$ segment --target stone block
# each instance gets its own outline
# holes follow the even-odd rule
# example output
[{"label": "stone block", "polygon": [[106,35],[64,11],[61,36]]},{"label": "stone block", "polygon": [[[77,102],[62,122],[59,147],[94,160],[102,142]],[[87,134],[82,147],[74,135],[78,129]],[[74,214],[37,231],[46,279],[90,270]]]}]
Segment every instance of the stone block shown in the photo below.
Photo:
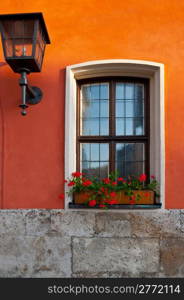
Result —
[{"label": "stone block", "polygon": [[2,235],[0,237],[0,277],[71,277],[71,249],[70,245],[71,241],[70,238],[64,237],[41,236],[39,237],[13,237]]},{"label": "stone block", "polygon": [[137,211],[129,212],[131,211],[117,213],[113,212],[108,212],[98,213],[96,216],[96,232],[99,236],[110,237],[124,237],[143,237],[156,238],[162,236],[169,236],[174,237],[182,236],[180,218],[180,210],[160,210],[158,211]]},{"label": "stone block", "polygon": [[96,215],[96,228],[95,230],[97,235],[104,237],[130,237],[131,235],[131,227],[130,218],[128,218],[126,214],[112,213],[109,212],[105,213],[101,213]]},{"label": "stone block", "polygon": [[23,210],[0,210],[0,234],[17,235],[24,235],[25,233],[25,211]]},{"label": "stone block", "polygon": [[25,217],[26,227],[26,235],[33,236],[38,236],[49,233],[51,230],[51,215],[50,210],[30,210],[26,213]]},{"label": "stone block", "polygon": [[184,277],[184,238],[171,238],[167,239],[163,239],[161,242],[160,248],[161,256],[161,277]]},{"label": "stone block", "polygon": [[91,236],[94,234],[95,226],[95,214],[92,212],[73,212],[75,211],[67,212],[62,212],[58,210],[53,210],[51,213],[51,226],[52,232],[56,232],[63,236]]},{"label": "stone block", "polygon": [[74,274],[79,273],[85,275],[86,274],[90,275],[96,273],[96,274],[107,273],[128,273],[134,276],[139,276],[139,274],[144,272],[151,273],[158,272],[159,268],[159,243],[158,239],[153,239],[115,238],[105,238],[99,237],[97,238],[73,238],[73,242],[72,246],[73,252],[73,270]]}]

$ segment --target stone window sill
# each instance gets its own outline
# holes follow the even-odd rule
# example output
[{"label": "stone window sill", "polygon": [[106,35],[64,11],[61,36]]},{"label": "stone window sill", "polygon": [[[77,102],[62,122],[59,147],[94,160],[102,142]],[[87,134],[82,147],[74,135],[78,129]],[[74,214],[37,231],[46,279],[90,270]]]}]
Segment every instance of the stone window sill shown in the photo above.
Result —
[{"label": "stone window sill", "polygon": [[[108,206],[109,209],[157,209],[161,208],[162,204],[160,203],[156,203],[158,204],[147,205],[143,204],[129,205],[125,204],[111,205]],[[96,207],[92,207],[92,208],[83,204],[79,204],[69,203],[69,208],[74,209],[100,209]]]}]

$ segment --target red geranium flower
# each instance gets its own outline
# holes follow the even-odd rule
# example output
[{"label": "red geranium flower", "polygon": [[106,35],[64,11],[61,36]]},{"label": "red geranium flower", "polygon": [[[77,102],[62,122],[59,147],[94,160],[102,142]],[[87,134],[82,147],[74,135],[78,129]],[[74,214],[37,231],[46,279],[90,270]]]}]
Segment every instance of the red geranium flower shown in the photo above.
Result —
[{"label": "red geranium flower", "polygon": [[69,181],[65,180],[64,179],[64,183],[67,183]]},{"label": "red geranium flower", "polygon": [[117,185],[117,182],[112,182],[112,185]]},{"label": "red geranium flower", "polygon": [[73,172],[72,175],[74,177],[80,177],[82,174],[83,173],[77,172]]},{"label": "red geranium flower", "polygon": [[84,186],[88,186],[92,184],[93,183],[89,180],[85,180],[87,181],[83,181],[82,185]]},{"label": "red geranium flower", "polygon": [[153,175],[150,176],[152,177],[150,178],[155,179],[155,176]]},{"label": "red geranium flower", "polygon": [[125,180],[121,177],[120,177],[116,180],[120,181],[124,181]]},{"label": "red geranium flower", "polygon": [[135,200],[133,199],[131,199],[129,203],[129,204],[134,205],[135,204]]},{"label": "red geranium flower", "polygon": [[100,209],[101,208],[105,208],[107,206],[104,204],[99,204]]},{"label": "red geranium flower", "polygon": [[88,203],[88,204],[90,207],[94,207],[96,204],[96,200],[90,200]]},{"label": "red geranium flower", "polygon": [[139,181],[142,182],[144,182],[146,179],[146,174],[141,174],[139,177]]},{"label": "red geranium flower", "polygon": [[110,197],[116,197],[118,195],[114,192],[110,192]]},{"label": "red geranium flower", "polygon": [[110,179],[108,178],[104,178],[103,181],[105,184],[109,184],[110,183]]},{"label": "red geranium flower", "polygon": [[76,184],[75,183],[74,181],[70,181],[68,184],[68,186],[72,186]]},{"label": "red geranium flower", "polygon": [[63,200],[64,198],[64,194],[63,193],[58,196],[58,197]]},{"label": "red geranium flower", "polygon": [[111,205],[116,204],[118,204],[117,200],[113,199],[112,199],[107,202]]}]

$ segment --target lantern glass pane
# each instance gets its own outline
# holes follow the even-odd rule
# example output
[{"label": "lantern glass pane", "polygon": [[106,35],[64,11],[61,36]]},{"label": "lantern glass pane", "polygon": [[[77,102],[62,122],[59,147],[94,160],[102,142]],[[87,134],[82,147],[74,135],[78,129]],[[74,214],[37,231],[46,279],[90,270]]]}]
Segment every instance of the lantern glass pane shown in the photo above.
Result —
[{"label": "lantern glass pane", "polygon": [[45,49],[46,42],[43,35],[40,25],[39,24],[36,40],[36,45],[35,58],[39,66],[43,65],[42,64],[43,57]]},{"label": "lantern glass pane", "polygon": [[23,57],[32,56],[32,44],[34,29],[34,20],[11,20],[7,21],[4,21],[3,24],[4,33],[4,37],[6,56],[9,57]]}]

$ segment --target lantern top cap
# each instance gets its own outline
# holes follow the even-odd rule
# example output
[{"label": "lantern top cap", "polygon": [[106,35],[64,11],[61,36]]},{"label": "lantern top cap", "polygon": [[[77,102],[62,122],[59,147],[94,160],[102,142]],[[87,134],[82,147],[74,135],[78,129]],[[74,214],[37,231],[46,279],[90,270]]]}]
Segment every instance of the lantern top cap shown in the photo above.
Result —
[{"label": "lantern top cap", "polygon": [[32,19],[38,19],[41,25],[45,36],[46,42],[48,44],[52,43],[50,41],[50,40],[47,29],[43,16],[44,15],[40,12],[35,12],[37,13],[27,13],[9,14],[1,14],[0,17],[0,22],[3,21],[25,19],[27,20]]}]

